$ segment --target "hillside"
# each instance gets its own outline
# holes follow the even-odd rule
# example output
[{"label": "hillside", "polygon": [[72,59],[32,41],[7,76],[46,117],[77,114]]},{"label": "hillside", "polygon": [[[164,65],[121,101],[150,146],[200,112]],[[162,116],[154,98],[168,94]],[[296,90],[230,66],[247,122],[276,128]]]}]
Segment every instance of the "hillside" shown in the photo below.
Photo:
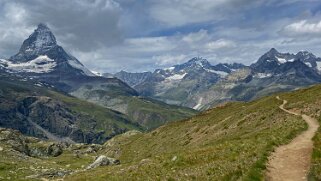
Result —
[{"label": "hillside", "polygon": [[[148,133],[141,133],[133,131],[116,136],[102,145],[63,144],[58,146],[52,142],[42,141],[38,139],[25,137],[16,131],[5,129],[0,130],[0,145],[1,155],[7,158],[0,161],[0,178],[25,178],[32,180],[44,178],[58,178],[65,177],[65,180],[123,180],[127,179],[146,180],[164,179],[169,180],[191,180],[195,179],[208,180],[258,180],[264,178],[267,170],[266,166],[268,157],[274,149],[281,145],[289,143],[295,137],[308,128],[302,118],[285,112],[278,107],[283,103],[282,99],[289,101],[284,107],[289,110],[309,115],[316,118],[320,121],[320,110],[321,84],[309,88],[287,93],[279,94],[280,100],[276,99],[276,95],[262,98],[258,100],[246,103],[239,102],[229,103],[209,110],[190,119],[166,124]],[[321,130],[319,129],[314,139],[315,148],[313,152],[312,163],[309,178],[317,180],[321,179],[320,166],[320,141]],[[98,168],[88,170],[84,169],[92,163],[101,154],[120,161],[119,165],[102,166]],[[37,163],[30,169],[29,162]],[[52,149],[56,151],[47,151]]]},{"label": "hillside", "polygon": [[[118,166],[102,167],[90,172],[83,172],[67,177],[71,180],[81,180],[93,178],[100,180],[109,179],[113,180],[124,179],[152,180],[157,178],[171,180],[183,179],[220,180],[258,180],[264,178],[266,169],[267,158],[277,146],[289,143],[293,138],[308,127],[301,117],[289,114],[278,108],[283,103],[273,95],[249,103],[235,102],[211,109],[193,118],[165,125],[149,133],[130,136],[116,136],[105,144],[106,148],[102,153],[119,159],[122,164]],[[280,98],[288,101],[284,108],[301,112],[316,118],[320,121],[320,109],[321,85],[288,93],[279,94]],[[320,170],[320,138],[321,133],[320,128],[314,140],[315,148],[313,152],[312,165],[310,176],[317,180],[321,179]]]},{"label": "hillside", "polygon": [[122,95],[124,94],[118,93],[122,91],[117,89],[110,90],[110,88],[106,89],[100,84],[90,82],[85,84],[75,91],[70,93],[72,95],[79,98],[96,104],[114,110],[118,111],[128,116],[132,120],[148,130],[156,128],[168,122],[180,120],[190,117],[199,112],[190,108],[189,108],[167,104],[163,102],[140,96]]},{"label": "hillside", "polygon": [[55,89],[49,87],[44,84],[40,84],[31,80],[12,77],[1,76],[0,85],[0,127],[16,129],[27,135],[43,138],[53,139],[57,141],[77,142],[94,143],[101,143],[114,136],[129,130],[136,129],[144,129],[136,123],[131,121],[127,116],[109,109],[89,103],[56,91]]}]

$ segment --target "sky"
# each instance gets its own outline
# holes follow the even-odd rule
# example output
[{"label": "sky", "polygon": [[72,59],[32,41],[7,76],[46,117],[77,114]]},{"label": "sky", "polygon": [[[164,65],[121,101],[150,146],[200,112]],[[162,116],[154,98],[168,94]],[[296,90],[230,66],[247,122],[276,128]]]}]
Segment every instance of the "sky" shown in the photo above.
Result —
[{"label": "sky", "polygon": [[204,57],[213,64],[238,62],[249,65],[254,62],[263,54],[273,47],[282,52],[296,53],[301,50],[307,50],[321,57],[321,0],[315,0],[166,0],[47,0],[0,0],[0,58],[7,58],[16,53],[25,39],[32,33],[39,23],[46,23],[55,35],[59,44],[67,51],[79,59],[85,66],[94,71],[114,73],[123,70],[132,72],[151,71],[157,68],[163,68],[182,63],[194,57]]}]

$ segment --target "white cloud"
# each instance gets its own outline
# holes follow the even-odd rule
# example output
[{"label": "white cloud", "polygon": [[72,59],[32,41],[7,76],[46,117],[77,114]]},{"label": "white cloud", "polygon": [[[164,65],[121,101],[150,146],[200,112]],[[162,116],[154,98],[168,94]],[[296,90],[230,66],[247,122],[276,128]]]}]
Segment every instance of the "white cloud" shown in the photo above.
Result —
[{"label": "white cloud", "polygon": [[[71,49],[77,49],[81,51],[91,51],[103,46],[106,47],[114,45],[123,42],[123,36],[119,26],[119,23],[122,10],[119,3],[113,0],[85,0],[81,1],[75,0],[70,0],[66,1],[60,0],[43,1],[35,0],[26,0],[22,1],[16,0],[7,0],[0,3],[0,30],[1,34],[10,34],[12,39],[21,38],[19,42],[15,42],[15,44],[20,43],[26,38],[39,23],[46,23],[52,29],[58,40],[62,45]],[[13,44],[5,39],[1,39],[2,46],[6,46],[6,44]],[[11,33],[11,29],[17,29],[15,33]],[[23,33],[23,37],[19,36]],[[28,34],[25,34],[27,29]]]},{"label": "white cloud", "polygon": [[[207,21],[213,18],[207,14],[210,9],[220,3],[222,0],[215,1],[207,0],[202,1],[196,0],[192,1],[170,0],[163,0],[161,1],[155,1],[151,6],[149,12],[154,19],[160,22],[170,26],[178,26],[183,25],[189,23],[194,23],[198,22]],[[206,2],[207,6],[203,6]]]},{"label": "white cloud", "polygon": [[[312,37],[317,37],[321,35],[320,15],[312,12],[312,8],[319,4],[317,0],[286,0],[281,2],[276,0],[178,0],[144,0],[140,1],[134,0],[71,0],[67,1],[61,0],[44,1],[38,0],[0,0],[0,57],[12,55],[17,52],[23,40],[27,38],[40,21],[49,24],[60,44],[74,55],[89,68],[101,72],[115,72],[120,70],[135,71],[151,70],[184,62],[195,56],[201,56],[213,62],[238,62],[249,63],[255,60],[272,47],[285,51],[294,52],[303,48],[321,54],[321,40]],[[297,37],[311,37],[302,41]],[[306,19],[305,21],[297,21],[297,18]],[[309,12],[302,18],[302,12]]]},{"label": "white cloud", "polygon": [[142,38],[132,38],[128,39],[124,42],[124,46],[126,46],[126,48],[132,52],[138,52],[136,53],[143,52],[152,52],[169,51],[175,48],[176,46],[177,45],[173,44],[169,37],[146,37]]},{"label": "white cloud", "polygon": [[306,20],[301,20],[303,21],[296,22],[288,25],[284,27],[284,28],[282,31],[284,35],[292,36],[301,35],[311,35],[315,34],[320,35],[321,33],[321,21],[313,23]]},{"label": "white cloud", "polygon": [[206,51],[211,52],[215,51],[219,49],[226,48],[231,48],[235,46],[235,43],[233,41],[229,40],[219,39],[219,40],[208,42],[205,46]]},{"label": "white cloud", "polygon": [[194,43],[208,40],[210,38],[207,30],[202,29],[200,30],[199,31],[194,33],[195,32],[190,33],[182,38],[182,40],[188,43],[192,44]]},{"label": "white cloud", "polygon": [[186,61],[187,57],[186,55],[182,54],[180,55],[167,55],[153,56],[152,59],[156,61],[156,65],[165,66],[170,66],[178,64],[183,62]]},{"label": "white cloud", "polygon": [[227,15],[232,13],[231,9],[232,10],[243,7],[246,3],[247,5],[257,1],[249,0],[242,0],[238,2],[231,0],[195,0],[191,1],[181,0],[163,0],[159,1],[154,1],[151,5],[149,10],[149,14],[156,20],[169,26],[181,26],[186,24],[212,21],[216,20],[220,20],[227,16]]}]

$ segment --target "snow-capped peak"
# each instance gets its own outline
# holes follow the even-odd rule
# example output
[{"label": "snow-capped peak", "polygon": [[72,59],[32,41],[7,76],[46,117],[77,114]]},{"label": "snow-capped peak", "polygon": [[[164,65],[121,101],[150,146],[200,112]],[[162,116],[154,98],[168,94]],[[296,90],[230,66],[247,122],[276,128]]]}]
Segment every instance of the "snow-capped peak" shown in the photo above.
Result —
[{"label": "snow-capped peak", "polygon": [[46,55],[47,52],[53,49],[58,47],[55,36],[53,34],[49,28],[45,24],[41,23],[38,26],[30,36],[25,40],[24,41],[18,53],[10,58],[10,60],[16,63],[19,62],[26,62],[32,60],[41,55]]},{"label": "snow-capped peak", "polygon": [[49,48],[57,45],[56,39],[52,32],[51,31],[45,24],[41,23],[37,26],[39,27],[34,31],[34,33],[29,36],[29,37],[24,43],[22,47],[23,50],[26,51],[39,51],[42,49],[47,49]]},{"label": "snow-capped peak", "polygon": [[189,64],[192,64],[202,67],[206,66],[210,63],[205,59],[204,59],[201,57],[195,57],[188,61]]}]

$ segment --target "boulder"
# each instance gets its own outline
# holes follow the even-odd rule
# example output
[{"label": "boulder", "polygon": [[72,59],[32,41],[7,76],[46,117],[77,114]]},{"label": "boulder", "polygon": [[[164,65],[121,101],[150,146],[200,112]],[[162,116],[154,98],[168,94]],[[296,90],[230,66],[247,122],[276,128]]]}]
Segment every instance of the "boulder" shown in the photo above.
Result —
[{"label": "boulder", "polygon": [[62,146],[63,145],[54,143],[52,144],[47,148],[47,152],[49,156],[57,157],[58,156],[62,154],[63,152]]},{"label": "boulder", "polygon": [[87,170],[90,169],[96,168],[100,166],[113,165],[121,164],[120,163],[120,161],[116,159],[107,157],[103,155],[100,156],[91,164],[86,168]]}]

